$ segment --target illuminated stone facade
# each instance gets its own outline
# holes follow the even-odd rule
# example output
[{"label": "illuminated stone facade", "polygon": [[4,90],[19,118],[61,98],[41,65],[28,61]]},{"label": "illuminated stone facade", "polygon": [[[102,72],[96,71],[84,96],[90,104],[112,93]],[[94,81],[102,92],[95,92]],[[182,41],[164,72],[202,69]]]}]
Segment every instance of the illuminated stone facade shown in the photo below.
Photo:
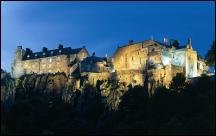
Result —
[{"label": "illuminated stone facade", "polygon": [[138,84],[143,85],[145,79],[145,75],[148,74],[148,80],[149,88],[156,86],[163,85],[168,86],[173,77],[178,73],[184,73],[187,78],[191,78],[194,77],[199,76],[203,73],[208,69],[203,60],[199,59],[196,51],[192,47],[191,42],[191,38],[186,46],[179,46],[179,48],[172,46],[152,40],[148,40],[141,42],[135,43],[129,42],[129,44],[118,48],[114,54],[112,60],[114,66],[114,70],[117,78],[120,82],[126,82],[126,84]]},{"label": "illuminated stone facade", "polygon": [[52,50],[48,50],[44,47],[42,52],[37,52],[33,53],[30,49],[27,48],[26,50],[22,49],[22,46],[18,46],[18,47],[15,52],[15,55],[14,62],[12,65],[12,76],[16,78],[20,77],[24,74],[34,73],[38,74],[47,73],[52,73],[63,72],[67,74],[67,75],[72,73],[70,72],[73,72],[73,67],[68,64],[72,63],[72,62],[76,61],[77,64],[85,58],[89,56],[89,54],[85,47],[76,49],[72,49],[69,47],[64,49],[62,45],[60,45],[58,49]]},{"label": "illuminated stone facade", "polygon": [[80,78],[87,77],[89,83],[95,86],[98,79],[99,80],[108,80],[109,78],[113,78],[120,82],[124,82],[127,85],[132,84],[132,86],[137,85],[144,85],[145,81],[148,76],[148,87],[151,90],[156,87],[162,85],[168,87],[173,77],[178,73],[184,73],[187,79],[198,76],[206,72],[208,68],[203,60],[198,57],[197,53],[192,47],[190,38],[188,44],[185,46],[181,46],[177,47],[171,46],[166,43],[162,43],[152,40],[148,40],[136,43],[131,42],[130,40],[129,44],[118,48],[115,52],[113,56],[110,58],[106,56],[102,58],[95,56],[95,52],[91,57],[85,47],[76,49],[64,48],[61,44],[58,49],[52,50],[48,50],[44,47],[42,52],[37,52],[33,53],[28,47],[25,51],[20,45],[17,49],[16,48],[14,62],[12,66],[12,75],[15,77],[19,77],[24,74],[33,73],[33,72],[38,74],[47,73],[52,73],[63,72],[70,76],[70,79],[76,81],[76,87],[80,88],[80,81],[82,80],[76,78],[78,72],[81,76]]}]

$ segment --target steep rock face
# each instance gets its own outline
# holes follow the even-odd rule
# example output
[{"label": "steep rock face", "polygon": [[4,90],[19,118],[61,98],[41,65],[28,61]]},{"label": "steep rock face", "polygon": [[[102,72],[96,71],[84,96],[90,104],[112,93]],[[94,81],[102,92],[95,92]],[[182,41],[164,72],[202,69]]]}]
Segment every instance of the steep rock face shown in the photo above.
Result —
[{"label": "steep rock face", "polygon": [[[82,82],[80,88],[76,88],[76,80],[78,79],[67,77],[64,73],[50,74],[40,74],[42,75],[35,74],[31,74],[25,75],[15,80],[11,78],[6,78],[3,72],[2,76],[2,80],[6,80],[5,84],[7,84],[1,88],[4,90],[11,90],[9,91],[2,91],[2,99],[8,99],[8,96],[11,94],[17,98],[18,95],[14,95],[20,92],[24,92],[23,95],[27,95],[31,96],[35,93],[41,93],[39,94],[50,96],[51,101],[53,96],[56,96],[62,100],[63,102],[71,104],[71,106],[81,111],[87,111],[93,107],[100,105],[104,105],[105,108],[109,110],[117,110],[118,106],[121,101],[121,96],[129,89],[124,83],[120,83],[114,80],[107,80],[99,81],[95,87],[89,84],[88,78],[81,77]],[[5,89],[7,85],[10,88]]]},{"label": "steep rock face", "polygon": [[9,73],[7,73],[1,69],[1,102],[4,104],[8,104],[6,105],[10,104],[9,105],[13,103],[15,92],[15,80],[12,78],[11,77]]},{"label": "steep rock face", "polygon": [[19,79],[20,81],[18,86],[22,87],[19,89],[22,89],[26,91],[36,91],[46,93],[59,93],[65,88],[67,80],[67,77],[63,74],[46,74],[38,75],[34,74],[30,74],[28,75],[23,76]]},{"label": "steep rock face", "polygon": [[107,107],[108,109],[113,110],[117,110],[118,108],[119,103],[121,102],[121,98],[123,95],[128,89],[128,87],[126,87],[124,83],[117,82],[113,80],[107,80],[109,81],[105,81],[100,85],[101,95],[103,97],[103,101]]}]

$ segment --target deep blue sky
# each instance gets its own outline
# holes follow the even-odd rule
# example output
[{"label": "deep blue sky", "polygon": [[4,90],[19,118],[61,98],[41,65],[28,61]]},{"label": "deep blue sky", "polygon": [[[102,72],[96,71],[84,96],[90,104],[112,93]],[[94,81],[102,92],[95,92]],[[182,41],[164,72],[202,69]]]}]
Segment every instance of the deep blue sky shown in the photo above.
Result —
[{"label": "deep blue sky", "polygon": [[178,39],[181,45],[186,45],[188,37],[192,37],[192,42],[193,48],[199,52],[203,56],[205,55],[215,37],[215,2],[188,2],[183,2],[1,2],[1,67],[5,70],[10,71],[13,58],[13,54],[16,47],[20,44],[25,48],[30,48],[34,51],[40,51],[44,45],[50,49],[58,48],[57,47],[60,42],[65,46],[70,46],[73,48],[78,48],[85,45],[91,54],[95,51],[97,56],[103,56],[107,53],[110,57],[116,49],[118,45],[122,45],[127,44],[128,40],[132,38],[135,42],[149,39],[153,35],[154,39],[162,42],[164,37]]}]

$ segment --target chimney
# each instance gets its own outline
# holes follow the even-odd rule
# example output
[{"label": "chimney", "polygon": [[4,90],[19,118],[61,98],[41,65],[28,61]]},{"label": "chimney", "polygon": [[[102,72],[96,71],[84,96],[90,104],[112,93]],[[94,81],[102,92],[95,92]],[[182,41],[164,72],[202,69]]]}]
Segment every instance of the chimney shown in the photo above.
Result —
[{"label": "chimney", "polygon": [[133,40],[129,40],[129,45],[133,44]]},{"label": "chimney", "polygon": [[28,55],[31,51],[29,48],[26,48],[26,52]]},{"label": "chimney", "polygon": [[47,48],[45,47],[43,47],[42,50],[42,52],[47,52]]},{"label": "chimney", "polygon": [[61,44],[60,43],[58,49],[63,49],[63,45]]},{"label": "chimney", "polygon": [[17,46],[17,49],[20,50],[22,49],[22,46]]},{"label": "chimney", "polygon": [[165,36],[164,39],[164,45],[168,45],[168,40]]}]

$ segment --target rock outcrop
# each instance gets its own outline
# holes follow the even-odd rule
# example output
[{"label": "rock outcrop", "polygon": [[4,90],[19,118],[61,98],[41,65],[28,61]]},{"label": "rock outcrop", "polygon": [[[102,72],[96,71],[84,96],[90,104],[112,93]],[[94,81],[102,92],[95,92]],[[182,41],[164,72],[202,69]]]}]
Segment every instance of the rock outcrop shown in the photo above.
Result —
[{"label": "rock outcrop", "polygon": [[13,104],[15,92],[15,80],[12,78],[11,78],[10,74],[1,69],[1,100],[2,104],[6,104],[8,106],[12,104]]}]

